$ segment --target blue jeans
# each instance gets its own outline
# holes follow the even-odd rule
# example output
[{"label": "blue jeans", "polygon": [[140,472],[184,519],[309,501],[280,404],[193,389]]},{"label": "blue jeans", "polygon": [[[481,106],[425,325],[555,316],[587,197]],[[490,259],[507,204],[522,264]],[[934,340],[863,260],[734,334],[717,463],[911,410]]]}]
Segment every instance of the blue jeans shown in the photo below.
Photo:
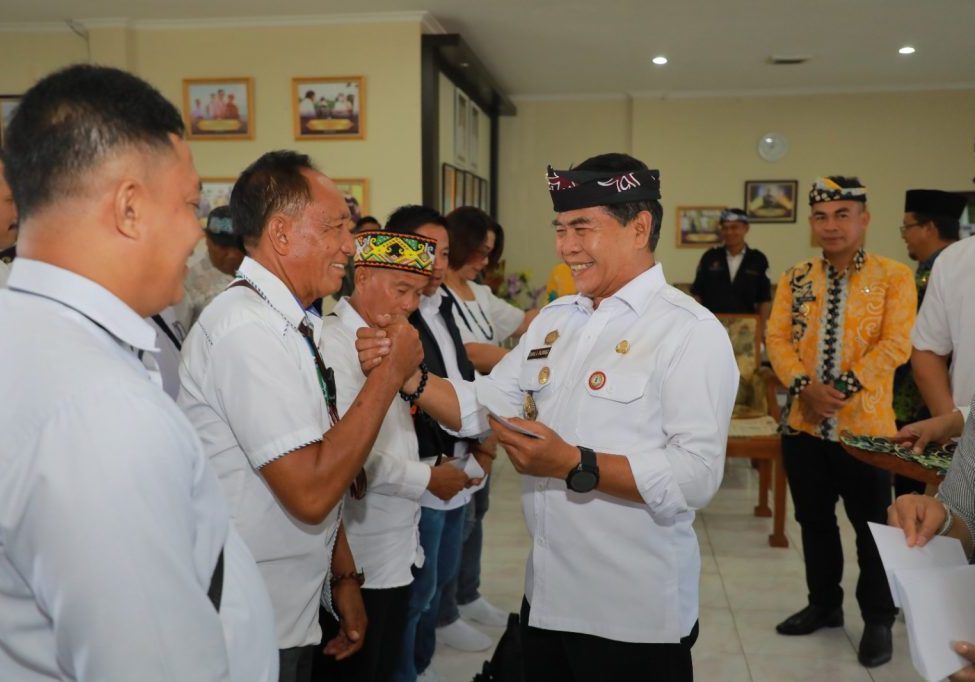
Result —
[{"label": "blue jeans", "polygon": [[425,558],[423,568],[416,569],[408,606],[403,644],[394,680],[398,682],[415,682],[417,674],[426,670],[432,660],[436,643],[435,634],[440,595],[443,585],[455,577],[459,566],[465,510],[466,506],[448,511],[444,511],[422,508],[419,524],[420,543],[424,550]]},{"label": "blue jeans", "polygon": [[490,477],[483,488],[475,493],[466,508],[460,564],[456,579],[445,585],[441,597],[438,621],[438,627],[449,625],[461,617],[457,606],[472,603],[480,597],[479,592],[483,538],[483,520],[489,508],[489,497]]}]

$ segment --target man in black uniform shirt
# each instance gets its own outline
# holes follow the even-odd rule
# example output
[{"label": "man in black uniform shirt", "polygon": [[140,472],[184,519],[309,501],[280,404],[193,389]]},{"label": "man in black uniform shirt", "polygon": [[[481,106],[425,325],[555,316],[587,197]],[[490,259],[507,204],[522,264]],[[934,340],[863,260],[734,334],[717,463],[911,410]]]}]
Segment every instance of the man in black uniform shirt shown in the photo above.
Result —
[{"label": "man in black uniform shirt", "polygon": [[725,209],[720,215],[720,234],[723,242],[722,246],[713,248],[704,253],[699,263],[691,292],[704,306],[714,313],[760,313],[763,323],[768,317],[771,305],[771,285],[767,274],[768,262],[764,254],[746,245],[745,238],[749,229],[749,222],[746,213],[739,209]]}]

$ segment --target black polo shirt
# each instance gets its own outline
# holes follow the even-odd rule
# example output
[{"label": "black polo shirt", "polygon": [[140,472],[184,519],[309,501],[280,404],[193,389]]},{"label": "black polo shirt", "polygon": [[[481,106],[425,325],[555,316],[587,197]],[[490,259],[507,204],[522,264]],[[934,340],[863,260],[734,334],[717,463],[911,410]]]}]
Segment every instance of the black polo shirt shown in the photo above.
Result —
[{"label": "black polo shirt", "polygon": [[769,265],[766,256],[759,251],[746,246],[743,259],[732,282],[728,266],[726,248],[719,246],[708,250],[702,255],[691,290],[694,295],[700,298],[702,304],[714,313],[757,313],[759,304],[771,301],[771,284],[767,273]]}]

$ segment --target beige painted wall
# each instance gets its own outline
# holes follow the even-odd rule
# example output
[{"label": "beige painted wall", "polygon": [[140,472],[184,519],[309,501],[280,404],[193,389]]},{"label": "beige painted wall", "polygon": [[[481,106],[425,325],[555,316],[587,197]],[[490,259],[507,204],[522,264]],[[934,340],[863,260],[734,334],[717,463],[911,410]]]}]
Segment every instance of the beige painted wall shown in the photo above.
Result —
[{"label": "beige painted wall", "polygon": [[[254,79],[256,136],[253,140],[190,142],[198,170],[203,177],[235,176],[264,151],[283,147],[308,153],[325,173],[337,177],[364,177],[370,179],[369,211],[383,217],[399,205],[417,201],[421,193],[420,164],[420,50],[421,28],[419,22],[383,23],[261,27],[153,29],[100,28],[91,30],[91,60],[128,69],[149,81],[176,105],[182,107],[182,78],[247,76]],[[366,79],[365,141],[298,141],[292,136],[291,77],[363,75]],[[68,31],[35,33],[0,33],[0,93],[20,93],[50,70],[87,59],[86,43]]]},{"label": "beige painted wall", "polygon": [[[500,159],[501,189],[500,219],[509,238],[506,252],[509,268],[532,270],[539,284],[556,259],[552,251],[551,210],[543,177],[546,162],[562,168],[598,152],[628,151],[661,171],[664,217],[657,255],[671,281],[689,281],[703,250],[675,248],[676,205],[742,205],[745,179],[798,179],[800,184],[800,204],[797,224],[753,225],[748,242],[768,254],[773,278],[795,262],[816,253],[809,243],[805,195],[814,176],[824,174],[858,174],[868,187],[873,220],[866,243],[870,250],[908,262],[896,227],[901,222],[904,191],[914,186],[964,191],[974,189],[971,179],[975,172],[972,142],[975,137],[975,91],[743,98],[619,99],[596,101],[517,101],[518,117],[502,119]],[[791,147],[786,157],[775,163],[764,162],[755,152],[760,134],[778,131],[786,136]]]}]

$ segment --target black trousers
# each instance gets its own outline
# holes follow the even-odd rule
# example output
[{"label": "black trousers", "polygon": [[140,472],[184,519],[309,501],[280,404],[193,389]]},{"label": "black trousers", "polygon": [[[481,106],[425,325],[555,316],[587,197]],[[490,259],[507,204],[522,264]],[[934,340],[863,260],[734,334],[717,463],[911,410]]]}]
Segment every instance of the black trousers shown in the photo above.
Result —
[{"label": "black trousers", "polygon": [[[410,585],[387,589],[362,589],[362,595],[368,621],[363,647],[354,655],[342,661],[321,654],[316,658],[314,679],[318,681],[377,682],[388,682],[393,679],[403,640],[410,590]],[[323,609],[320,609],[320,622],[323,632],[323,646],[339,632],[339,623]]]},{"label": "black trousers", "polygon": [[541,629],[528,626],[530,604],[523,598],[520,616],[524,666],[524,680],[534,682],[664,682],[693,682],[691,649],[697,638],[699,629],[697,622],[689,635],[676,644],[627,643],[584,634]]},{"label": "black trousers", "polygon": [[860,572],[855,592],[864,622],[872,624],[892,625],[896,613],[883,567],[867,522],[886,523],[886,510],[891,501],[891,480],[887,472],[868,465],[847,454],[839,444],[804,434],[782,437],[783,460],[795,507],[795,517],[801,528],[809,604],[827,609],[840,608],[843,602],[841,582],[844,561],[839,529],[836,517],[836,502],[842,497],[847,516],[856,533],[857,555]]},{"label": "black trousers", "polygon": [[279,649],[279,682],[311,682],[313,665],[317,647],[309,645],[284,649]]}]

